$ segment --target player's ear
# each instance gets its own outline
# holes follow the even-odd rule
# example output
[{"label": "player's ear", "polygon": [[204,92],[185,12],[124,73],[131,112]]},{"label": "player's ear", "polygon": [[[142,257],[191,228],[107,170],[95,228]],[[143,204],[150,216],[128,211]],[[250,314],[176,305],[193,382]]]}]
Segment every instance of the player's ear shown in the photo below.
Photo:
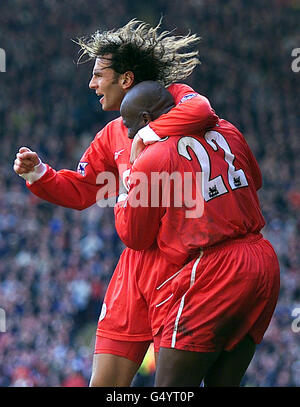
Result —
[{"label": "player's ear", "polygon": [[134,73],[131,71],[126,71],[125,73],[121,75],[121,86],[122,86],[124,90],[128,90],[133,86],[134,82]]},{"label": "player's ear", "polygon": [[152,119],[151,120],[151,116],[149,112],[142,112],[142,118],[144,125],[150,124],[149,123]]}]

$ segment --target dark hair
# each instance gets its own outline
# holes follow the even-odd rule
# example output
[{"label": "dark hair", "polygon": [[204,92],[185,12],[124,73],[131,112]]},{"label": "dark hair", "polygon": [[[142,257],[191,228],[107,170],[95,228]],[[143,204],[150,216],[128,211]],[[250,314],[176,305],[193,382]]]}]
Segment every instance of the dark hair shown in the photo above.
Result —
[{"label": "dark hair", "polygon": [[112,55],[110,67],[119,74],[122,74],[128,71],[132,71],[134,73],[135,83],[137,83],[148,80],[159,81],[163,82],[166,74],[171,66],[171,62],[162,60],[155,55],[154,46],[144,49],[131,43],[125,43],[121,45],[111,44],[103,46],[99,50],[99,55],[113,54]]},{"label": "dark hair", "polygon": [[87,61],[93,59],[107,55],[112,53],[111,63],[110,67],[120,74],[131,71],[135,74],[135,83],[147,80],[160,81],[165,87],[174,82],[185,78],[190,75],[196,65],[200,63],[197,57],[198,51],[183,52],[183,50],[195,44],[200,38],[195,35],[177,36],[172,36],[170,32],[166,31],[159,33],[160,23],[154,28],[147,24],[133,19],[123,27],[116,30],[105,31],[103,32],[98,31],[90,37],[78,39],[76,42],[80,46],[82,51],[79,62],[84,55],[88,55]]}]

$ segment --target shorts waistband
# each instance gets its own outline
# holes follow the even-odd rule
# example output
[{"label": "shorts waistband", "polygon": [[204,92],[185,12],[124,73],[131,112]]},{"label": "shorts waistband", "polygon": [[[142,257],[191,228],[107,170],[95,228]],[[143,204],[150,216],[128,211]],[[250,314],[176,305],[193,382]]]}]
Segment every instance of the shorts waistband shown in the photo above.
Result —
[{"label": "shorts waistband", "polygon": [[264,237],[261,233],[249,233],[247,234],[233,239],[229,239],[225,241],[221,242],[209,247],[201,248],[199,253],[203,252],[203,254],[208,253],[222,249],[226,247],[231,246],[237,244],[245,244],[254,243],[258,241]]}]

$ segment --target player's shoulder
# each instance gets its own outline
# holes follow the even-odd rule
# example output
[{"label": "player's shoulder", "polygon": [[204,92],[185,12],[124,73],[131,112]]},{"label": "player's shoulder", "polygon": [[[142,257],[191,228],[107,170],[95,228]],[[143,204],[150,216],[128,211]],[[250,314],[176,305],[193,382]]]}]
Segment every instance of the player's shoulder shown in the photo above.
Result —
[{"label": "player's shoulder", "polygon": [[182,83],[173,83],[167,87],[167,90],[171,93],[173,93],[181,91],[194,92],[193,88],[186,84]]},{"label": "player's shoulder", "polygon": [[119,144],[119,142],[123,142],[128,138],[127,134],[127,130],[123,123],[122,119],[123,118],[119,117],[113,120],[112,120],[108,123],[100,130],[97,133],[94,139],[94,142],[103,144],[103,143],[112,145],[117,144]]},{"label": "player's shoulder", "polygon": [[167,89],[171,94],[173,97],[176,104],[180,104],[189,100],[196,98],[197,101],[202,104],[206,104],[206,105],[210,106],[210,102],[208,98],[205,96],[196,91],[190,86],[186,84],[182,83],[174,83],[167,87]]},{"label": "player's shoulder", "polygon": [[172,83],[167,89],[171,94],[176,104],[182,103],[183,102],[189,98],[195,98],[193,97],[198,96],[200,95],[196,92],[188,85],[180,83]]},{"label": "player's shoulder", "polygon": [[116,118],[107,123],[104,127],[97,132],[96,137],[96,138],[103,137],[104,135],[116,130],[122,131],[122,132],[126,131],[126,129],[123,123],[121,116],[120,116]]},{"label": "player's shoulder", "polygon": [[249,153],[250,148],[244,136],[240,130],[234,125],[230,122],[223,119],[220,119],[218,123],[213,129],[215,131],[221,134],[226,139],[230,146],[236,154],[241,153],[248,155]]},{"label": "player's shoulder", "polygon": [[127,130],[122,121],[122,117],[118,117],[105,125],[102,129],[98,131],[93,140],[91,144],[91,148],[97,150],[105,151],[109,154],[119,149],[124,148],[128,145],[129,141],[127,134]]},{"label": "player's shoulder", "polygon": [[225,129],[231,130],[237,132],[237,133],[241,133],[239,129],[232,123],[225,119],[222,118],[221,117],[216,125],[216,128]]},{"label": "player's shoulder", "polygon": [[230,133],[239,137],[244,139],[244,137],[241,132],[235,125],[230,122],[226,120],[221,118],[213,129],[213,130],[217,131]]}]

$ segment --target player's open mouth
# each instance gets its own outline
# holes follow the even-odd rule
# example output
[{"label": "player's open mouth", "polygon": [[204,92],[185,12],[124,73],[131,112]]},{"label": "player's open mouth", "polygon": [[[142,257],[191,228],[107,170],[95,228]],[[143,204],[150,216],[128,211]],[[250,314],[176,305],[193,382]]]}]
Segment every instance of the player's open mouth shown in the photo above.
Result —
[{"label": "player's open mouth", "polygon": [[97,93],[96,94],[99,98],[99,103],[103,103],[104,97],[103,93],[102,95]]}]

